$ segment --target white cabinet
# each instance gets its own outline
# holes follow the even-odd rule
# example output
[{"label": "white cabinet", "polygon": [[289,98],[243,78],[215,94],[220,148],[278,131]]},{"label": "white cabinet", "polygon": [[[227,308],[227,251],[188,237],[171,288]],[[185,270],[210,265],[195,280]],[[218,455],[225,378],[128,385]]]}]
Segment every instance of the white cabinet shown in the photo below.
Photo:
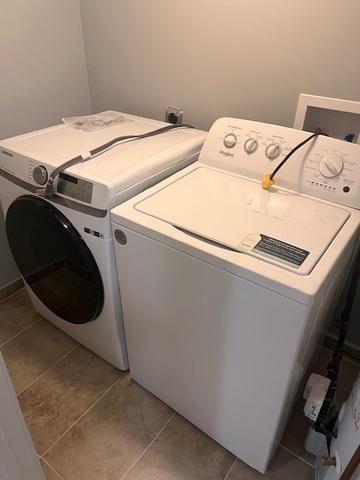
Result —
[{"label": "white cabinet", "polygon": [[9,377],[2,357],[0,352],[0,480],[45,480],[44,476],[19,406]]}]

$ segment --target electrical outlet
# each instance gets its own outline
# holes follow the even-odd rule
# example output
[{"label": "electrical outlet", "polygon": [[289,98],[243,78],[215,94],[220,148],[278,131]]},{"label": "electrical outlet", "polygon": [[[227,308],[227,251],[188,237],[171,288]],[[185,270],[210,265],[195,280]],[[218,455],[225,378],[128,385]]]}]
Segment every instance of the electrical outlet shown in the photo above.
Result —
[{"label": "electrical outlet", "polygon": [[182,124],[183,114],[183,110],[179,108],[175,107],[172,107],[168,106],[169,107],[166,107],[165,116],[165,120],[167,123],[176,124],[174,125]]}]

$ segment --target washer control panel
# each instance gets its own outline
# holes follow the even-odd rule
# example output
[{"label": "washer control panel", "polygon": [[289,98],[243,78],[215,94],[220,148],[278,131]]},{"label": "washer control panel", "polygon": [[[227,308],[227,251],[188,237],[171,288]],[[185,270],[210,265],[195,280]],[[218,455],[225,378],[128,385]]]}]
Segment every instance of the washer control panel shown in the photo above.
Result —
[{"label": "washer control panel", "polygon": [[65,173],[59,173],[59,179],[57,185],[57,191],[62,194],[80,201],[86,203],[91,203],[92,199],[93,187],[93,183],[76,177]]},{"label": "washer control panel", "polygon": [[[303,178],[303,182],[307,187],[311,187],[315,191],[332,192],[340,195],[345,194],[350,197],[359,190],[359,183],[360,169],[359,162],[360,158],[355,158],[344,150],[324,148],[318,151],[315,150],[308,155],[304,163]],[[357,147],[360,151],[360,146]]]},{"label": "washer control panel", "polygon": [[[238,119],[223,118],[216,121],[210,130],[199,159],[203,163],[256,180],[261,181],[264,175],[272,172],[293,148],[308,138],[311,133],[280,126]],[[314,196],[337,203],[360,209],[360,145],[321,135],[307,142],[289,157],[287,161],[277,173],[275,179],[275,186],[281,187]]]}]

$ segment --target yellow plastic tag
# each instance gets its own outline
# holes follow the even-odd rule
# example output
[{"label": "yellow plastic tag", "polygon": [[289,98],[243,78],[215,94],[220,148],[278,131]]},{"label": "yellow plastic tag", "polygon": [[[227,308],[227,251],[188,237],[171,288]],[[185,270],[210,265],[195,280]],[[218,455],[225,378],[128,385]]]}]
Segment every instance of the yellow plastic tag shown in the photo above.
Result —
[{"label": "yellow plastic tag", "polygon": [[274,182],[271,178],[271,174],[265,174],[262,180],[262,187],[267,190],[274,184]]}]

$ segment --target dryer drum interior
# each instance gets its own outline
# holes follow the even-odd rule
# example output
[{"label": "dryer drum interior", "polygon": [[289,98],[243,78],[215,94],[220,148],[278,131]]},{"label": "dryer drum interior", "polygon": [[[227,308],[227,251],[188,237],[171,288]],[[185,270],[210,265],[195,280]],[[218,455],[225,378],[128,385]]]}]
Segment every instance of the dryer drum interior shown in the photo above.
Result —
[{"label": "dryer drum interior", "polygon": [[64,215],[50,203],[38,197],[27,195],[18,198],[10,205],[6,217],[6,228],[9,244],[16,263],[23,277],[34,293],[51,312],[66,321],[77,324],[82,324],[95,319],[101,312],[103,306],[104,294],[102,279],[96,262],[90,250],[79,233]]}]

